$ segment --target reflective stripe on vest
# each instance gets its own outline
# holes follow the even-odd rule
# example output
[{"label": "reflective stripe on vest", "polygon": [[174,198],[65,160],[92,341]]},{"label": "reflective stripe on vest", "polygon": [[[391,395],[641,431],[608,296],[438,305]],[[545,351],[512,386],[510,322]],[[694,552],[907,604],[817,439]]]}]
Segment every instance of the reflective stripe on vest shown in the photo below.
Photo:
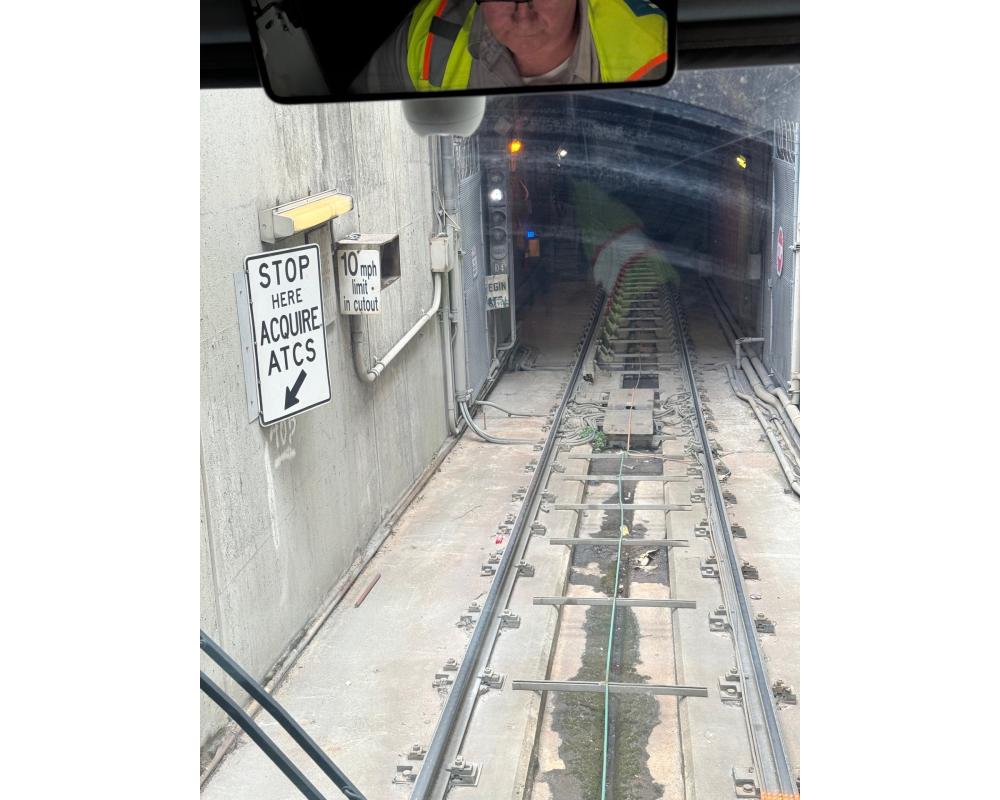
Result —
[{"label": "reflective stripe on vest", "polygon": [[[421,0],[413,13],[408,33],[407,60],[408,71],[415,88],[422,91],[468,89],[473,59],[468,50],[469,36],[476,11],[475,0]],[[588,0],[588,18],[603,82],[624,82],[638,80],[667,60],[666,45],[667,35],[665,14],[648,0]]]},{"label": "reflective stripe on vest", "polygon": [[476,9],[474,0],[422,0],[413,13],[408,34],[407,60],[409,73],[415,87],[419,90],[435,90],[443,88],[467,88],[473,60],[467,51],[469,33]]}]

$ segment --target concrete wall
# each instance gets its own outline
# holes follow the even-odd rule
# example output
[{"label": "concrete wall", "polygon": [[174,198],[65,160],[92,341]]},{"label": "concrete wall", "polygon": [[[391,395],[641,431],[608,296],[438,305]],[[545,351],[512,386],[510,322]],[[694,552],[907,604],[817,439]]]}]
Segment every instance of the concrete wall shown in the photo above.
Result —
[{"label": "concrete wall", "polygon": [[[383,292],[384,313],[366,319],[373,360],[384,353],[413,324],[433,299],[428,240],[433,224],[428,143],[411,133],[397,103],[279,107],[258,90],[201,91],[201,626],[256,677],[261,678],[314,613],[324,597],[357,556],[382,519],[431,460],[446,437],[442,359],[438,324],[428,324],[374,385],[360,383],[351,364],[349,320],[336,312],[331,243],[351,232],[400,234],[402,278]],[[232,277],[248,254],[315,241],[321,249],[333,402],[267,429],[248,419]],[[322,228],[271,247],[260,243],[256,211],[329,189],[337,189],[355,196],[355,211]],[[227,719],[203,695],[201,732],[203,745]],[[222,674],[202,656],[202,666],[218,683]],[[244,699],[230,682],[222,682],[232,695]]]}]

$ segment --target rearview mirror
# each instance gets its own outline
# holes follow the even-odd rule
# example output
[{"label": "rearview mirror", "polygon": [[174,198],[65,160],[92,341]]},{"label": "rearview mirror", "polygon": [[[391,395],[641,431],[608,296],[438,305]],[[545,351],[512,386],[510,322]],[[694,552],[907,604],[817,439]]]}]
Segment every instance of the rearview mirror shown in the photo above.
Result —
[{"label": "rearview mirror", "polygon": [[495,94],[663,85],[675,71],[677,0],[382,0],[372,4],[326,0],[243,0],[263,86],[273,100],[283,103],[308,103],[441,96]]}]

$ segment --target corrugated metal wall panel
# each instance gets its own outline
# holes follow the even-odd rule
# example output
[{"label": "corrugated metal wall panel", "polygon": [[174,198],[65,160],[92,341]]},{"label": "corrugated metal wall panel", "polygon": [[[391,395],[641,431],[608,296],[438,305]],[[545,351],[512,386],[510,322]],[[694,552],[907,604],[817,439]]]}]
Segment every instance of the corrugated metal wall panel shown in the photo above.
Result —
[{"label": "corrugated metal wall panel", "polygon": [[[775,148],[772,163],[772,229],[769,248],[765,302],[765,337],[764,360],[766,365],[783,387],[787,388],[791,375],[791,357],[794,316],[795,285],[797,280],[795,254],[792,250],[796,240],[797,195],[798,127],[796,123],[779,122],[775,131]],[[781,275],[777,274],[777,244],[779,231],[783,234],[782,263]]]},{"label": "corrugated metal wall panel", "polygon": [[486,289],[485,276],[487,272],[488,256],[483,239],[482,174],[477,170],[459,182],[459,209],[461,230],[461,247],[464,252],[461,267],[462,271],[463,305],[465,332],[465,358],[469,389],[475,397],[487,378],[491,360],[487,328]]}]

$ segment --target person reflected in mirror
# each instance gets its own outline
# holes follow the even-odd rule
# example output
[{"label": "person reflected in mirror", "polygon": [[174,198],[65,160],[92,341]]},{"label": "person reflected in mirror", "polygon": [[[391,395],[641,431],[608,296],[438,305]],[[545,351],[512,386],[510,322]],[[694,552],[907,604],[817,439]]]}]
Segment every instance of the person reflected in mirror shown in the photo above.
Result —
[{"label": "person reflected in mirror", "polygon": [[351,85],[351,91],[360,94],[405,93],[487,88],[605,83],[663,79],[667,69],[667,20],[663,12],[650,0],[420,0]]}]

